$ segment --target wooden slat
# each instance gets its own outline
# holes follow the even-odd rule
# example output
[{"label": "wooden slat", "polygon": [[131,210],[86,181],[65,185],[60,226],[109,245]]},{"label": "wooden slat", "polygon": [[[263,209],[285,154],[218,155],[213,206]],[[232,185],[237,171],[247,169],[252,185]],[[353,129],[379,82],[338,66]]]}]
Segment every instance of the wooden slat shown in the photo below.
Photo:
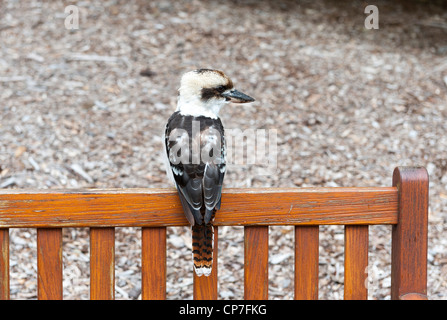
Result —
[{"label": "wooden slat", "polygon": [[90,228],[90,300],[113,300],[115,296],[115,228]]},{"label": "wooden slat", "polygon": [[193,295],[195,300],[218,300],[218,227],[214,226],[214,238],[213,259],[213,263],[211,275],[207,277],[203,276],[199,277],[194,273],[193,278],[194,282],[193,289]]},{"label": "wooden slat", "polygon": [[248,226],[244,228],[244,300],[268,300],[268,226]]},{"label": "wooden slat", "polygon": [[318,300],[319,258],[319,226],[296,226],[295,231],[295,300]]},{"label": "wooden slat", "polygon": [[162,300],[166,299],[166,227],[156,227],[154,228],[146,227],[142,229],[142,300]]},{"label": "wooden slat", "polygon": [[429,179],[428,174],[425,168],[417,167],[400,167],[395,169],[393,176],[393,186],[398,187],[399,197],[399,223],[392,228],[392,258],[391,281],[391,299],[427,299],[427,248],[429,185]]},{"label": "wooden slat", "polygon": [[9,229],[0,229],[0,300],[10,300],[10,288],[9,265]]},{"label": "wooden slat", "polygon": [[367,278],[368,254],[368,226],[345,226],[345,251],[344,296],[344,300],[367,300],[368,294],[366,282]]},{"label": "wooden slat", "polygon": [[[51,191],[45,190],[33,191],[6,189],[0,191],[0,228],[15,227],[108,227],[117,226],[140,227],[185,226],[189,224],[185,217],[176,191],[172,189],[121,189],[99,190],[73,190]],[[392,187],[384,188],[322,188],[254,189],[224,189],[222,197],[222,206],[215,218],[214,225],[307,225],[330,224],[397,224],[397,188]]]},{"label": "wooden slat", "polygon": [[62,251],[62,228],[42,228],[37,230],[37,248],[38,300],[63,300],[63,291],[62,278],[63,274]]}]

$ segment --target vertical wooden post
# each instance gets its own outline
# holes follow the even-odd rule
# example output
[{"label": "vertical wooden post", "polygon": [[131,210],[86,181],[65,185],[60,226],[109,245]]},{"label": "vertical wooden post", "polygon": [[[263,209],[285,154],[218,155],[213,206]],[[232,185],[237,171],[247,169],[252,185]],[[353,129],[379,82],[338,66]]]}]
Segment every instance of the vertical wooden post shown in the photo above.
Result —
[{"label": "vertical wooden post", "polygon": [[38,300],[63,300],[63,289],[62,280],[63,274],[62,251],[62,228],[37,228],[37,249],[38,291]]},{"label": "vertical wooden post", "polygon": [[426,169],[421,167],[399,167],[394,170],[393,177],[393,186],[397,187],[399,204],[398,215],[398,223],[392,227],[392,259],[391,282],[391,299],[427,299],[427,250],[429,178]]},{"label": "vertical wooden post", "polygon": [[142,300],[162,300],[166,299],[166,227],[143,227],[142,230]]},{"label": "vertical wooden post", "polygon": [[345,225],[345,260],[344,266],[345,270],[344,279],[344,300],[367,300],[368,294],[366,283],[367,277],[368,255],[369,238],[368,235],[369,230],[367,225]]},{"label": "vertical wooden post", "polygon": [[90,300],[111,300],[115,299],[115,249],[115,227],[108,227],[106,228],[90,228]]},{"label": "vertical wooden post", "polygon": [[218,300],[218,227],[214,225],[213,262],[211,274],[207,277],[203,276],[199,277],[194,272],[193,279],[193,296],[195,300]]},{"label": "vertical wooden post", "polygon": [[268,226],[248,226],[244,228],[244,300],[268,300]]},{"label": "vertical wooden post", "polygon": [[9,228],[1,228],[0,231],[0,300],[10,300],[10,287],[9,264]]},{"label": "vertical wooden post", "polygon": [[319,274],[319,226],[295,226],[295,294],[294,298],[297,300],[318,300]]}]

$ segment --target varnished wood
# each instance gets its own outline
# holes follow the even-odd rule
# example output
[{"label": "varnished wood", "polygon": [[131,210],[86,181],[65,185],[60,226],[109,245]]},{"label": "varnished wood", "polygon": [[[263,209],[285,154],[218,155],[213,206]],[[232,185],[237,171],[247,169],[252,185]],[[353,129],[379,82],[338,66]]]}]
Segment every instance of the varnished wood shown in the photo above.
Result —
[{"label": "varnished wood", "polygon": [[244,300],[268,300],[268,226],[248,226],[244,228]]},{"label": "varnished wood", "polygon": [[[110,227],[114,226],[141,227],[188,226],[176,191],[171,189],[111,189],[107,190],[70,190],[54,191],[0,190],[0,228],[20,227]],[[380,188],[322,188],[254,189],[224,189],[222,199],[222,206],[215,218],[214,225],[279,225],[362,224],[397,224],[397,189],[392,187]]]},{"label": "varnished wood", "polygon": [[115,296],[115,228],[90,228],[90,300],[113,300]]},{"label": "varnished wood", "polygon": [[38,300],[63,300],[63,287],[62,283],[63,275],[62,250],[62,228],[41,228],[37,230],[37,260]]},{"label": "varnished wood", "polygon": [[10,300],[10,287],[9,264],[9,229],[0,229],[0,300]]},{"label": "varnished wood", "polygon": [[[268,225],[295,225],[295,299],[318,299],[318,225],[331,224],[345,225],[345,299],[367,299],[367,290],[365,284],[368,259],[368,224],[393,224],[392,237],[391,298],[404,300],[427,299],[427,240],[428,218],[428,176],[425,168],[396,168],[393,175],[393,187],[365,188],[224,189],[222,199],[222,207],[216,215],[214,226],[227,225],[245,226],[244,248],[244,298],[249,299],[268,299]],[[0,190],[0,299],[9,299],[9,228],[19,227],[38,228],[38,299],[62,298],[62,239],[61,227],[90,227],[90,237],[91,299],[115,299],[114,260],[115,256],[114,242],[115,226],[142,227],[142,299],[164,299],[166,295],[166,227],[187,225],[177,193],[171,189],[16,190]],[[215,231],[215,275],[194,279],[194,299],[217,299],[217,230]],[[154,264],[155,260],[162,260],[165,264]]]},{"label": "varnished wood", "polygon": [[415,293],[408,293],[399,297],[399,300],[428,300],[428,299],[427,295],[423,294]]},{"label": "varnished wood", "polygon": [[398,213],[399,223],[392,228],[392,257],[391,280],[391,298],[396,299],[427,296],[427,249],[429,180],[427,172],[425,168],[417,167],[406,167],[404,168],[395,168],[393,176],[393,186],[397,187],[398,191],[399,208]]},{"label": "varnished wood", "polygon": [[144,227],[142,230],[142,300],[162,300],[166,299],[166,227],[157,227],[153,228],[149,227]]},{"label": "varnished wood", "polygon": [[194,300],[218,300],[218,227],[214,226],[214,238],[213,261],[212,271],[209,277],[202,276],[198,277],[194,271],[193,280],[193,294]]},{"label": "varnished wood", "polygon": [[319,226],[295,226],[295,285],[294,298],[297,300],[318,300],[319,274]]},{"label": "varnished wood", "polygon": [[344,283],[344,300],[367,300],[368,296],[367,286],[366,279],[367,281],[368,251],[368,226],[345,226],[345,251],[344,276],[345,274]]}]

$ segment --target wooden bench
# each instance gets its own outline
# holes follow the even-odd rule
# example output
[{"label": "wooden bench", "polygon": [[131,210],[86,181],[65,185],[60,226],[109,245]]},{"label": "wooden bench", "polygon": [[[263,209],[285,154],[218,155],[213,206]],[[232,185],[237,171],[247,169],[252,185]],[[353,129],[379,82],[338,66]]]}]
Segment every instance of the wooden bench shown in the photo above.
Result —
[{"label": "wooden bench", "polygon": [[[268,227],[274,225],[295,225],[295,299],[318,299],[319,225],[345,225],[345,256],[344,299],[367,299],[366,276],[365,269],[368,264],[368,226],[379,224],[392,225],[391,299],[427,299],[428,174],[424,168],[401,167],[394,170],[392,187],[253,189],[224,189],[223,204],[215,219],[215,226],[244,226],[244,299],[268,299]],[[142,227],[142,299],[166,299],[166,227],[187,226],[177,194],[174,189],[42,190],[10,190],[0,190],[0,299],[9,299],[9,228],[37,228],[38,299],[62,299],[62,227],[90,227],[90,299],[114,299],[114,280],[115,227]],[[194,277],[194,299],[218,299],[218,271],[216,262],[210,277]],[[218,232],[215,232],[215,258],[218,254]]]}]

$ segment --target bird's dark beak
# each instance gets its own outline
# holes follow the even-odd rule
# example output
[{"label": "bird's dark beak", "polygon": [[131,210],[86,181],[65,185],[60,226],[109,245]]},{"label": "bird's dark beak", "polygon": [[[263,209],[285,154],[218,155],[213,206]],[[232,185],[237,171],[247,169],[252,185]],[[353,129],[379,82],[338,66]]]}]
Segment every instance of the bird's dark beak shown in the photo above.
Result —
[{"label": "bird's dark beak", "polygon": [[222,95],[227,99],[225,100],[237,103],[244,103],[256,101],[253,98],[241,92],[234,89],[233,89],[223,92]]}]

